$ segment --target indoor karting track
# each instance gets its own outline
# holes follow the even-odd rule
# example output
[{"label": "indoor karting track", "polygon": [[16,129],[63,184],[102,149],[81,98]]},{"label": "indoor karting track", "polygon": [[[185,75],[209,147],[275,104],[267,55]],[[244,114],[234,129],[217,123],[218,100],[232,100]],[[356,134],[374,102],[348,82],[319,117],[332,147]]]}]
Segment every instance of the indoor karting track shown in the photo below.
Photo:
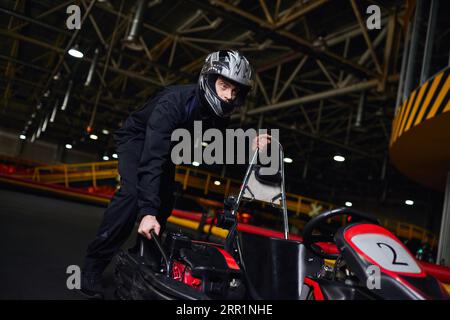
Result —
[{"label": "indoor karting track", "polygon": [[[79,294],[67,289],[66,284],[67,277],[66,270],[69,265],[81,265],[86,247],[95,233],[104,209],[99,206],[90,205],[16,191],[2,189],[0,191],[0,247],[3,258],[0,264],[0,299],[83,299]],[[107,291],[107,298],[113,299],[112,270],[110,266],[105,275],[105,283]]]}]

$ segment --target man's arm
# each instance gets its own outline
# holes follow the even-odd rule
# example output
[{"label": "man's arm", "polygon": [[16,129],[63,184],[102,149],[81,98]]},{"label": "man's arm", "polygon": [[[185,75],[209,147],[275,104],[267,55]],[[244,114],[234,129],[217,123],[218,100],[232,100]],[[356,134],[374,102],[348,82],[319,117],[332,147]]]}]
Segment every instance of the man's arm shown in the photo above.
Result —
[{"label": "man's arm", "polygon": [[[159,195],[160,183],[160,179],[163,172],[163,167],[166,162],[170,160],[171,135],[173,131],[179,124],[183,116],[174,104],[166,100],[160,102],[153,111],[147,123],[146,134],[138,171],[138,183],[137,187],[138,193],[138,219],[142,219],[147,216],[153,216],[153,219],[146,218],[146,221],[157,221],[154,217],[158,215],[161,203]],[[153,223],[155,232],[159,233],[159,223],[156,227]],[[149,230],[143,230],[143,234],[147,235]]]}]

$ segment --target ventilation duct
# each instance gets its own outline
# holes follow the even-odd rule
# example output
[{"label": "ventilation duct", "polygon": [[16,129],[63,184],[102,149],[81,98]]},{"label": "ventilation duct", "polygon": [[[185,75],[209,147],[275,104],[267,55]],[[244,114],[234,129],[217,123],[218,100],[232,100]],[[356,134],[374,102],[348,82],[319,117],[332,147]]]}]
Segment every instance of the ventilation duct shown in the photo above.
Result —
[{"label": "ventilation duct", "polygon": [[138,0],[136,6],[136,11],[135,11],[130,30],[127,36],[124,41],[125,45],[129,48],[133,50],[141,50],[144,48],[138,42],[140,31],[143,21],[143,16],[147,1],[148,0]]}]

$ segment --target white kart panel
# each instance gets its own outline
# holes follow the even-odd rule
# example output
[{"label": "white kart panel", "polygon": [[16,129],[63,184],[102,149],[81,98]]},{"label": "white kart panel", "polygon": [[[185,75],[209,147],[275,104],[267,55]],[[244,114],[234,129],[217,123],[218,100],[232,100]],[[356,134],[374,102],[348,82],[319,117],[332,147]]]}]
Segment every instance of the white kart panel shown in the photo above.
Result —
[{"label": "white kart panel", "polygon": [[[249,190],[245,189],[244,192],[243,197],[249,199],[253,199],[261,201],[267,202],[272,204],[281,205],[281,197],[279,197],[274,201],[271,200],[281,194],[281,185],[274,185],[276,186],[271,185],[263,184],[258,181],[255,176],[255,171],[253,170],[250,175],[247,186]],[[252,193],[255,197],[253,198]]]},{"label": "white kart panel", "polygon": [[360,234],[352,237],[351,242],[360,250],[377,264],[381,267],[389,271],[396,272],[417,274],[421,273],[421,269],[415,260],[408,251],[405,250],[402,245],[387,235],[377,234]]}]

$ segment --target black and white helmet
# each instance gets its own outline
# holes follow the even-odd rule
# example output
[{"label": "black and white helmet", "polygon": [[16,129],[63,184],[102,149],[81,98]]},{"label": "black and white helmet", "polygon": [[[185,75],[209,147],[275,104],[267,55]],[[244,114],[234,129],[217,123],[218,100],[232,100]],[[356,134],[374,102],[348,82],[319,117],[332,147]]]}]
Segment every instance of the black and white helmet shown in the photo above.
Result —
[{"label": "black and white helmet", "polygon": [[[237,108],[242,106],[248,93],[253,88],[253,73],[249,62],[242,54],[237,51],[231,50],[221,50],[208,55],[202,68],[199,78],[199,88],[205,103],[209,106],[216,115],[220,117],[227,117]],[[220,99],[215,89],[215,83],[219,75],[225,78],[239,87],[236,98],[232,102],[227,102]]]}]

